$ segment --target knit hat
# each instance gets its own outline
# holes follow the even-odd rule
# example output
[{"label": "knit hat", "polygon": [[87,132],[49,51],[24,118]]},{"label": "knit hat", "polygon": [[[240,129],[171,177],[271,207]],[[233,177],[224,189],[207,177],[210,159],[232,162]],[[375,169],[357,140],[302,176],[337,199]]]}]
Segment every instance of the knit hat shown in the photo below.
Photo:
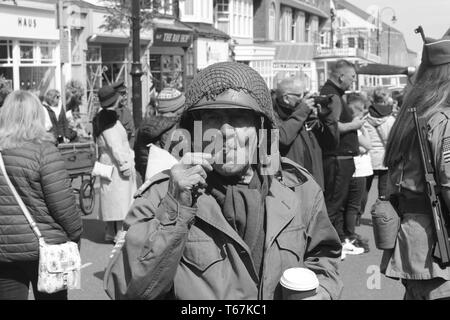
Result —
[{"label": "knit hat", "polygon": [[267,85],[261,75],[249,66],[245,64],[233,62],[220,62],[209,66],[198,73],[191,82],[186,93],[186,108],[183,117],[184,119],[190,111],[202,109],[233,108],[244,108],[253,110],[259,114],[265,116],[272,128],[276,127],[271,95]]},{"label": "knit hat", "polygon": [[422,63],[434,66],[446,64],[450,63],[450,28],[443,37],[444,38],[436,40],[431,38],[426,38],[423,48],[422,59]]},{"label": "knit hat", "polygon": [[113,106],[116,102],[119,97],[119,93],[111,86],[109,85],[107,86],[101,87],[98,92],[98,97],[102,108],[107,108]]},{"label": "knit hat", "polygon": [[185,96],[179,91],[173,88],[167,87],[162,90],[157,97],[158,103],[156,109],[158,113],[162,113],[175,112],[184,106],[185,100]]}]

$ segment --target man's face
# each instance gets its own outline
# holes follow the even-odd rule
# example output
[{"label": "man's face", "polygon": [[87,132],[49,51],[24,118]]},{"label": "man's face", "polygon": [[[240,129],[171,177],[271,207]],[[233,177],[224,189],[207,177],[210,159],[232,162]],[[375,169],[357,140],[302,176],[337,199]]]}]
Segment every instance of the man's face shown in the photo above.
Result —
[{"label": "man's face", "polygon": [[341,87],[343,90],[347,90],[351,88],[353,83],[356,81],[356,73],[355,69],[350,67],[345,67],[347,68],[343,68],[340,77],[341,83]]},{"label": "man's face", "polygon": [[[208,136],[212,133],[214,136],[214,141],[219,143],[213,145],[219,146],[219,150],[214,147],[213,156],[214,161],[213,167],[216,172],[223,176],[236,176],[245,174],[254,155],[257,149],[257,126],[258,118],[253,111],[244,109],[217,109],[215,110],[204,110],[198,113],[199,117],[202,122],[202,130],[203,137]],[[211,141],[203,141],[203,148],[211,144]]]},{"label": "man's face", "polygon": [[60,94],[59,93],[57,94],[53,97],[52,103],[52,106],[58,106],[60,99]]},{"label": "man's face", "polygon": [[294,82],[293,85],[283,89],[283,102],[292,107],[295,107],[299,101],[303,98],[305,90],[305,86],[302,84],[298,82]]}]

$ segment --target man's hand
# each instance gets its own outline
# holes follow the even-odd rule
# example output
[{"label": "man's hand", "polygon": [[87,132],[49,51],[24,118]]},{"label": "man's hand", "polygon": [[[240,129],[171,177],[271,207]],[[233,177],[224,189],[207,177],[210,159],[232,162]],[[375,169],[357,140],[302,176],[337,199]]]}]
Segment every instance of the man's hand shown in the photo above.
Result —
[{"label": "man's hand", "polygon": [[314,100],[311,94],[309,93],[302,98],[301,103],[305,104],[311,111],[315,111],[316,109],[314,105]]},{"label": "man's hand", "polygon": [[322,287],[320,285],[317,289],[317,292],[314,296],[307,298],[301,300],[331,300],[330,294]]},{"label": "man's hand", "polygon": [[203,153],[187,153],[180,161],[180,162],[172,167],[170,171],[169,192],[181,205],[191,207],[194,203],[194,193],[200,191],[198,190],[206,187],[206,182],[207,172],[214,170],[208,160],[212,160],[212,155]]},{"label": "man's hand", "polygon": [[356,130],[360,129],[364,124],[365,122],[366,121],[360,118],[354,118],[352,121],[352,128],[353,126],[354,130]]}]

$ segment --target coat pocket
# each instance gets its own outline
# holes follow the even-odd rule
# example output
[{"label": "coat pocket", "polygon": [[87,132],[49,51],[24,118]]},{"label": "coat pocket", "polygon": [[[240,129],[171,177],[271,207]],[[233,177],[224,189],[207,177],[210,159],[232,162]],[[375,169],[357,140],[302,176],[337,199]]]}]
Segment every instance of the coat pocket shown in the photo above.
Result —
[{"label": "coat pocket", "polygon": [[186,263],[194,267],[200,271],[200,272],[204,272],[217,262],[225,260],[226,256],[225,244],[218,246],[213,240],[209,239],[197,239],[194,241],[188,241],[186,244],[182,259]]},{"label": "coat pocket", "polygon": [[304,227],[296,227],[294,228],[285,230],[277,237],[276,241],[280,250],[282,254],[284,253],[295,257],[297,261],[303,261],[304,248],[305,244],[305,240],[306,236]]}]

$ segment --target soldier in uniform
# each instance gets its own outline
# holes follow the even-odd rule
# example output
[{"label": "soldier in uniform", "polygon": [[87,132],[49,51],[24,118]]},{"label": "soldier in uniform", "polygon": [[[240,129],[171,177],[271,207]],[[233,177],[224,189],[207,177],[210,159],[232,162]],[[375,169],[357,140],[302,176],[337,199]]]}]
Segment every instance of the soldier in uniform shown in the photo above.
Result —
[{"label": "soldier in uniform", "polygon": [[401,218],[401,223],[394,249],[384,251],[380,269],[386,276],[401,280],[406,290],[404,299],[450,299],[450,267],[441,267],[433,257],[432,251],[436,242],[431,208],[426,193],[423,168],[417,136],[410,108],[415,107],[419,116],[428,120],[428,138],[437,182],[440,187],[442,196],[446,206],[450,208],[450,66],[450,33],[448,33],[439,41],[428,39],[424,46],[422,60],[415,81],[407,90],[402,108],[390,134],[386,151],[385,164],[389,169],[388,194],[395,197],[398,203],[397,210]]}]

